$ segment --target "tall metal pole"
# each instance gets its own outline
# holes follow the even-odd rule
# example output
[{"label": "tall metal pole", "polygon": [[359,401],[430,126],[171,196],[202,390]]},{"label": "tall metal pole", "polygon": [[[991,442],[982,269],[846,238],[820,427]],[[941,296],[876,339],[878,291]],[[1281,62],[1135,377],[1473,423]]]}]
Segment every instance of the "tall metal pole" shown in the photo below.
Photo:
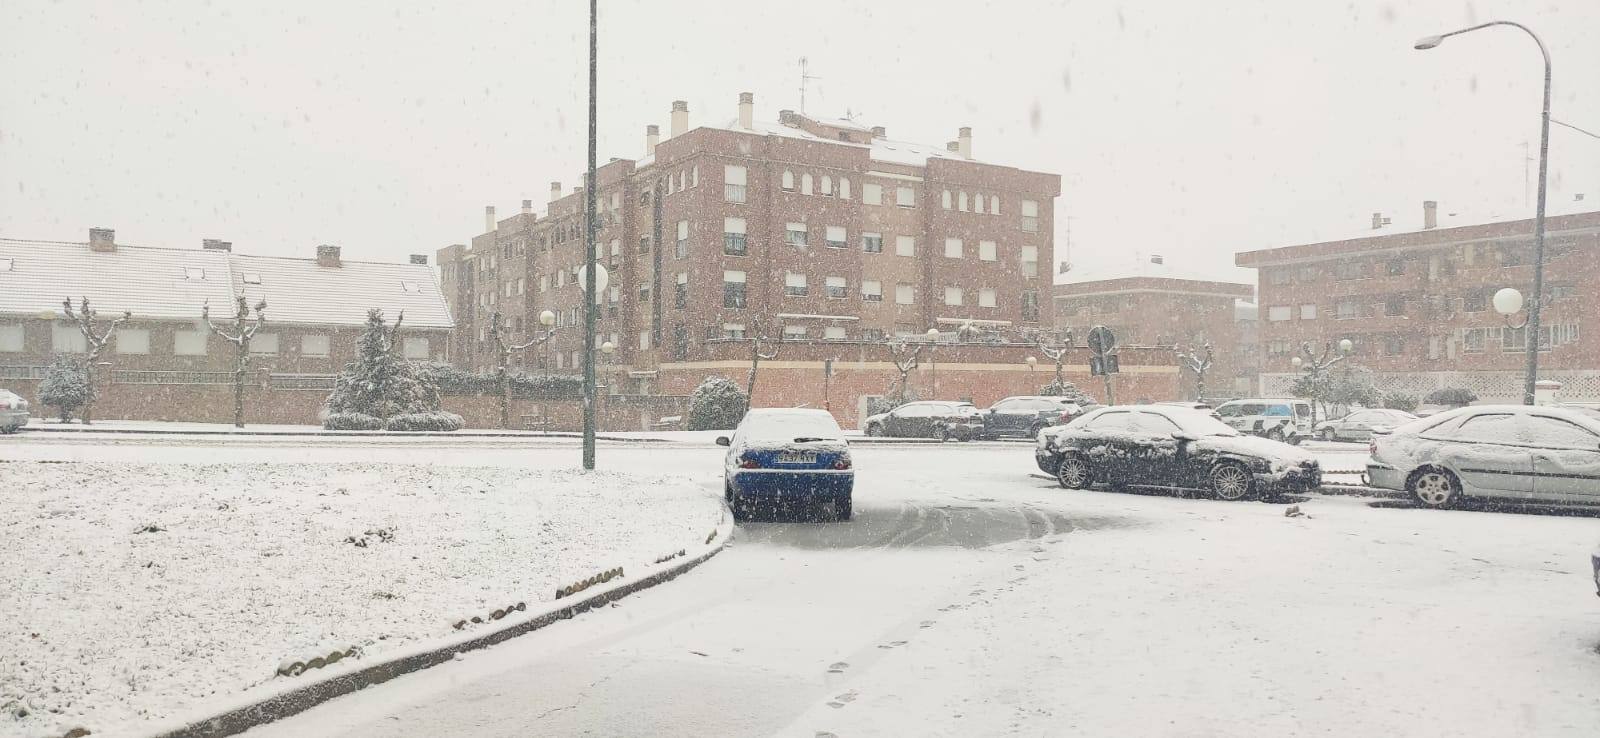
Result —
[{"label": "tall metal pole", "polygon": [[585,321],[584,345],[583,406],[584,419],[582,454],[583,469],[590,470],[595,469],[596,390],[595,348],[596,312],[595,300],[597,263],[595,231],[597,136],[596,120],[597,112],[597,0],[590,0],[588,154],[585,188],[584,246],[585,250],[585,285],[583,298]]},{"label": "tall metal pole", "polygon": [[1524,404],[1534,405],[1538,368],[1539,335],[1543,295],[1545,222],[1552,71],[1549,53],[1542,41],[1531,29],[1519,23],[1507,21],[1492,21],[1437,36],[1426,37],[1416,42],[1414,49],[1423,50],[1435,48],[1446,38],[1493,26],[1507,26],[1516,28],[1528,34],[1539,48],[1544,64],[1540,154],[1535,226],[1534,278],[1532,304],[1529,308],[1525,334],[1526,346],[1526,360],[1524,392]]}]

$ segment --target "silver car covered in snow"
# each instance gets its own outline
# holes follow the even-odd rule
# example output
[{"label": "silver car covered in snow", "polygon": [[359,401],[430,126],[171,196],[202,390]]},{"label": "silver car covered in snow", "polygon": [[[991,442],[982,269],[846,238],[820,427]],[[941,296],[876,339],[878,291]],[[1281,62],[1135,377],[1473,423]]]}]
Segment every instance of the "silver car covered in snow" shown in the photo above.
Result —
[{"label": "silver car covered in snow", "polygon": [[1584,411],[1552,406],[1479,406],[1454,409],[1404,424],[1387,433],[1377,433],[1369,447],[1368,482],[1375,487],[1408,491],[1422,506],[1440,508],[1452,505],[1464,496],[1562,503],[1600,503],[1600,419]]}]

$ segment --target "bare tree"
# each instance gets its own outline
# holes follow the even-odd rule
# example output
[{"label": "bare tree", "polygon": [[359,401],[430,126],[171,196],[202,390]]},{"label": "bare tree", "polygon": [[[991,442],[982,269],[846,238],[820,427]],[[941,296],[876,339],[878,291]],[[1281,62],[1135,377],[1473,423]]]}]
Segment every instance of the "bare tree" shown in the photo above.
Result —
[{"label": "bare tree", "polygon": [[500,402],[500,424],[502,428],[510,428],[509,412],[510,402],[509,364],[512,354],[545,343],[555,333],[549,329],[523,343],[508,343],[505,339],[505,325],[501,313],[497,310],[491,314],[490,332],[497,351],[496,383]]},{"label": "bare tree", "polygon": [[1050,342],[1046,340],[1047,334],[1041,333],[1036,338],[1038,348],[1045,356],[1053,361],[1055,365],[1054,386],[1060,388],[1065,386],[1063,367],[1065,358],[1069,353],[1075,342],[1073,333],[1070,329],[1057,336],[1059,342]]},{"label": "bare tree", "polygon": [[264,312],[266,305],[264,299],[255,304],[253,320],[245,297],[241,295],[236,297],[236,306],[230,333],[226,323],[220,325],[209,318],[209,304],[203,305],[202,316],[210,332],[233,344],[236,350],[234,377],[234,423],[237,428],[244,428],[244,390],[250,355],[250,343],[257,332],[265,323]]},{"label": "bare tree", "polygon": [[122,316],[111,320],[103,332],[97,332],[95,325],[98,313],[91,307],[87,298],[83,296],[79,309],[75,312],[70,298],[62,300],[66,316],[74,321],[85,339],[87,351],[81,366],[88,389],[87,399],[82,407],[81,418],[84,425],[91,424],[91,410],[93,402],[97,395],[97,386],[95,382],[95,371],[99,356],[114,335],[119,325],[131,319],[131,312],[125,310]]},{"label": "bare tree", "polygon": [[908,389],[909,383],[908,377],[909,373],[917,368],[919,355],[922,349],[926,344],[910,344],[902,338],[894,340],[888,345],[891,358],[899,374],[896,384],[892,386],[885,397],[899,397],[904,396]]},{"label": "bare tree", "polygon": [[746,413],[749,410],[753,401],[759,365],[762,360],[771,360],[776,358],[778,351],[777,343],[767,335],[767,322],[763,319],[758,317],[751,322],[749,334],[751,338],[751,365],[747,376],[746,399]]},{"label": "bare tree", "polygon": [[1206,377],[1213,364],[1214,356],[1214,350],[1210,342],[1205,342],[1197,352],[1192,346],[1187,350],[1178,350],[1177,355],[1185,367],[1196,374],[1196,402],[1203,402],[1206,389]]}]

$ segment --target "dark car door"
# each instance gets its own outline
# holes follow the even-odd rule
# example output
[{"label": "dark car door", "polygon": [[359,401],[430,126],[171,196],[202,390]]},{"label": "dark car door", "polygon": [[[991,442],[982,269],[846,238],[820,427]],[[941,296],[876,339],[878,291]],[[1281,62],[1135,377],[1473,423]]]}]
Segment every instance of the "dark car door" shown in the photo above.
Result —
[{"label": "dark car door", "polygon": [[996,403],[983,415],[986,435],[1004,435],[1013,433],[1018,421],[1018,400],[1008,399]]},{"label": "dark car door", "polygon": [[1134,415],[1131,411],[1113,410],[1101,414],[1090,420],[1085,427],[1086,432],[1075,436],[1075,442],[1094,476],[1116,483],[1127,483],[1135,476],[1133,456],[1136,452]]},{"label": "dark car door", "polygon": [[1171,435],[1181,431],[1180,427],[1170,419],[1158,413],[1140,411],[1134,414],[1132,440],[1130,444],[1130,460],[1132,465],[1130,483],[1181,487],[1192,486],[1187,469],[1180,456],[1180,443]]}]

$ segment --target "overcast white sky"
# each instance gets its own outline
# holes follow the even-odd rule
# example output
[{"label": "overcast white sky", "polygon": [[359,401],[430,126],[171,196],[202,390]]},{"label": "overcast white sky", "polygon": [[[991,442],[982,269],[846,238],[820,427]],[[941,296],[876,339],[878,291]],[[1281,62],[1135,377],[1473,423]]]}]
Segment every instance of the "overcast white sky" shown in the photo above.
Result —
[{"label": "overcast white sky", "polygon": [[[732,119],[739,91],[755,92],[759,119],[798,106],[798,58],[807,55],[814,75],[807,112],[887,126],[892,137],[941,144],[970,124],[977,158],[1062,174],[1064,193],[1057,204],[1057,253],[1063,257],[1070,219],[1073,262],[1095,270],[1156,252],[1183,271],[1254,279],[1231,268],[1233,252],[1346,235],[1364,228],[1374,210],[1393,214],[1395,228],[1419,222],[1422,199],[1439,199],[1442,212],[1526,215],[1523,141],[1537,154],[1540,65],[1532,41],[1511,29],[1487,29],[1418,53],[1415,38],[1493,19],[1519,20],[1542,34],[1555,61],[1554,117],[1600,133],[1600,3],[1588,0],[1286,2],[1282,0],[1091,2],[678,2],[601,0],[600,157],[638,157],[648,122],[667,128],[670,101],[689,100],[691,124]],[[0,16],[0,236],[84,241],[89,226],[115,227],[122,243],[198,247],[201,238],[226,238],[244,253],[311,256],[315,243],[340,243],[350,259],[400,260],[480,233],[483,205],[495,204],[504,218],[527,196],[542,207],[550,180],[579,184],[585,155],[587,2],[536,2],[85,2],[6,2]],[[1551,134],[1551,201],[1566,211],[1579,191],[1600,208],[1600,141],[1556,125]]]}]

